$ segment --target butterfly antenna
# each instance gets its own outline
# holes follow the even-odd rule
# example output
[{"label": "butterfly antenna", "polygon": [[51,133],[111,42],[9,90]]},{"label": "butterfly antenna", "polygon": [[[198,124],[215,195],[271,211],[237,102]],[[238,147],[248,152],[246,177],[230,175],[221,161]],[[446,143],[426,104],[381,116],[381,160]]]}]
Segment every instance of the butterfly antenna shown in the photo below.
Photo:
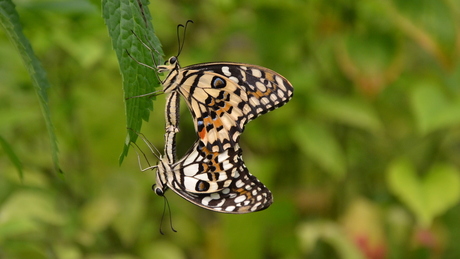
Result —
[{"label": "butterfly antenna", "polygon": [[179,28],[184,27],[184,25],[183,24],[179,24],[177,27],[177,31],[176,31],[178,43],[178,52],[176,56],[177,58],[180,55],[181,51],[181,43],[179,33]]},{"label": "butterfly antenna", "polygon": [[170,217],[169,216],[170,221],[169,219],[170,223],[170,227],[173,232],[177,232],[178,231],[174,229],[172,221],[172,216],[171,209],[169,203],[169,202],[166,197],[166,195],[165,197],[164,195],[165,199],[168,209]]},{"label": "butterfly antenna", "polygon": [[[177,36],[179,49],[178,50],[178,55],[177,53],[176,57],[179,57],[180,53],[181,53],[185,42],[185,38],[187,27],[189,23],[193,23],[193,21],[192,20],[188,20],[185,25],[179,24],[177,27]],[[182,38],[182,43],[179,33],[179,28],[182,27],[184,28]]]},{"label": "butterfly antenna", "polygon": [[172,222],[172,218],[171,209],[169,203],[169,202],[166,196],[162,196],[164,197],[164,207],[160,223],[160,227],[159,231],[161,235],[165,235],[164,234],[162,230],[162,226],[163,222],[166,212],[166,208],[168,208],[170,223],[170,227],[173,232],[177,232],[178,231],[174,229]]},{"label": "butterfly antenna", "polygon": [[161,235],[165,235],[164,234],[162,230],[162,227],[165,214],[166,207],[166,203],[164,201],[164,207],[162,215],[160,222],[160,224],[159,231]]}]

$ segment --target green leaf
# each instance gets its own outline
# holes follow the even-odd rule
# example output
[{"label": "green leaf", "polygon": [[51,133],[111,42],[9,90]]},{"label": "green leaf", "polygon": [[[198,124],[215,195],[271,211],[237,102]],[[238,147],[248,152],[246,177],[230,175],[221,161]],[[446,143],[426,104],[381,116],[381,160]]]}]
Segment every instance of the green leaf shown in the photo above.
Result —
[{"label": "green leaf", "polygon": [[423,134],[427,134],[438,129],[452,127],[450,126],[460,125],[460,98],[453,98],[450,100],[441,92],[440,88],[428,82],[420,82],[416,84],[411,97],[413,111],[416,119],[419,132]]},{"label": "green leaf", "polygon": [[39,98],[39,102],[41,107],[42,113],[44,117],[48,133],[51,142],[52,158],[55,170],[61,172],[59,164],[57,140],[51,118],[50,111],[48,104],[48,99],[47,90],[50,86],[46,76],[46,73],[40,62],[36,56],[28,40],[22,32],[22,28],[18,13],[16,12],[14,4],[9,0],[0,1],[0,22],[5,29],[8,37],[13,44],[18,50],[31,78],[36,92]]},{"label": "green leaf", "polygon": [[336,120],[354,127],[362,128],[374,132],[382,130],[382,125],[376,113],[372,107],[361,100],[357,99],[346,99],[342,97],[321,93],[323,94],[312,97],[312,107],[320,113],[334,120]]},{"label": "green leaf", "polygon": [[418,130],[422,133],[426,133],[437,127],[434,122],[438,114],[445,108],[446,104],[444,98],[438,90],[432,86],[427,83],[418,83],[412,93],[412,105],[415,116],[417,122]]},{"label": "green leaf", "polygon": [[458,203],[460,198],[460,180],[459,171],[453,166],[445,164],[437,164],[432,167],[426,176],[424,180],[424,190],[426,194],[425,198],[430,211],[434,217],[443,214],[448,208],[452,207]]},{"label": "green leaf", "polygon": [[413,166],[409,161],[401,159],[392,163],[389,168],[387,174],[387,181],[390,188],[392,192],[402,200],[417,216],[422,222],[427,220],[427,213],[424,206],[422,197],[423,195],[421,192],[421,187],[418,181],[415,170]]},{"label": "green leaf", "polygon": [[68,0],[64,1],[29,1],[21,3],[21,7],[33,11],[47,10],[54,13],[71,14],[94,13],[98,12],[98,10],[94,4],[89,1],[73,0]]},{"label": "green leaf", "polygon": [[346,234],[343,230],[337,223],[330,221],[313,221],[315,222],[301,223],[297,228],[297,235],[301,244],[301,248],[308,254],[312,252],[317,245],[318,241],[322,240],[330,245],[338,255],[337,258],[349,258],[362,259],[366,258],[356,245]]},{"label": "green leaf", "polygon": [[424,227],[428,227],[436,216],[440,215],[459,201],[460,197],[460,178],[456,169],[449,165],[436,165],[431,168],[424,178],[418,177],[412,164],[403,158],[392,163],[387,172],[387,181],[391,191],[405,203],[417,218],[419,223]]},{"label": "green leaf", "polygon": [[341,148],[337,142],[336,139],[327,127],[316,123],[310,120],[309,122],[299,123],[295,130],[296,135],[299,139],[299,148],[302,150],[312,159],[326,171],[335,177],[339,179],[344,177],[346,169],[346,165],[345,156]]},{"label": "green leaf", "polygon": [[[160,84],[155,71],[138,63],[142,63],[154,67],[153,56],[158,63],[163,63],[161,45],[154,32],[154,29],[150,21],[152,20],[148,7],[148,0],[117,0],[111,1],[107,0],[103,0],[102,4],[103,8],[103,14],[112,42],[113,48],[116,52],[123,80],[124,97],[127,98],[149,93],[153,92]],[[119,160],[121,164],[129,149],[130,142],[135,142],[138,137],[136,133],[140,131],[142,124],[142,120],[148,121],[150,113],[153,109],[152,98],[146,97],[140,98],[131,98],[126,100],[127,135],[123,150]],[[142,44],[145,43],[152,51]],[[133,57],[131,58],[128,53]]]},{"label": "green leaf", "polygon": [[3,149],[9,158],[15,166],[18,172],[20,179],[23,180],[23,175],[22,164],[21,162],[13,150],[11,146],[4,138],[0,136],[0,144],[3,148]]},{"label": "green leaf", "polygon": [[0,240],[5,240],[5,238],[33,232],[34,233],[40,233],[45,231],[47,224],[59,226],[63,225],[66,221],[62,211],[58,210],[55,203],[52,199],[50,195],[40,191],[32,190],[22,190],[13,193],[5,200],[2,203],[0,209],[2,212],[2,220],[0,223]]}]

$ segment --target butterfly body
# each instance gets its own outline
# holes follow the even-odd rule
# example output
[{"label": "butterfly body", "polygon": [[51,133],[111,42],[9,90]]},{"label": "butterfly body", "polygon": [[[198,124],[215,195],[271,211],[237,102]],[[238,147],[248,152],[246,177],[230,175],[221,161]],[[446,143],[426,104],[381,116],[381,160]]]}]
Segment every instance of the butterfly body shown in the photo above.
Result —
[{"label": "butterfly body", "polygon": [[192,115],[195,129],[199,138],[211,152],[222,152],[238,143],[240,135],[244,130],[246,124],[259,116],[284,105],[292,98],[293,88],[289,81],[278,73],[263,67],[241,63],[225,62],[217,62],[197,64],[182,68],[180,67],[176,57],[171,57],[166,65],[158,66],[158,73],[169,72],[163,83],[163,92],[168,93],[176,90],[183,96]]}]

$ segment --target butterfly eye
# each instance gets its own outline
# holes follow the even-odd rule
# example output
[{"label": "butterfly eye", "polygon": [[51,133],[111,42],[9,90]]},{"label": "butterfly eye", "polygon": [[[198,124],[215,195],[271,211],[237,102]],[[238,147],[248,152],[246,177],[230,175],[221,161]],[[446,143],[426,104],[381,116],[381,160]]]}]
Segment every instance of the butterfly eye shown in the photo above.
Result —
[{"label": "butterfly eye", "polygon": [[164,196],[164,191],[159,187],[154,184],[152,187],[152,188],[154,191],[156,195],[160,196]]},{"label": "butterfly eye", "polygon": [[224,88],[226,85],[226,81],[221,78],[217,76],[214,76],[213,80],[212,78],[211,86],[214,88]]},{"label": "butterfly eye", "polygon": [[169,59],[169,64],[173,65],[174,64],[177,62],[177,58],[174,56]]},{"label": "butterfly eye", "polygon": [[155,191],[155,193],[159,196],[164,196],[164,193],[160,188],[156,188]]}]

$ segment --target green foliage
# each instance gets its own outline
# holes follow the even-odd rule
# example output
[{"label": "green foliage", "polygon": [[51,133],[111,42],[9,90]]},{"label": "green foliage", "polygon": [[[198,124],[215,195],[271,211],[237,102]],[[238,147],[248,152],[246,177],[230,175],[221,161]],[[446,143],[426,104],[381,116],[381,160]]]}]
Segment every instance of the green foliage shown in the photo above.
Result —
[{"label": "green foliage", "polygon": [[422,180],[418,178],[412,165],[407,161],[401,160],[393,163],[390,167],[388,173],[388,180],[390,189],[411,209],[417,218],[419,223],[424,227],[429,227],[435,217],[445,213],[446,210],[457,204],[460,198],[460,177],[457,169],[447,165],[434,165],[425,176]]},{"label": "green foliage", "polygon": [[299,226],[298,234],[302,245],[306,252],[313,250],[319,241],[323,240],[336,250],[339,258],[352,258],[361,259],[366,258],[350,241],[341,231],[341,227],[333,223],[329,222],[314,222],[310,223],[305,223]]},{"label": "green foliage", "polygon": [[[385,258],[459,258],[460,254],[456,241],[460,238],[460,130],[460,43],[460,5],[455,1],[294,1],[153,1],[150,5],[145,1],[82,1],[18,1],[16,10],[10,0],[0,1],[1,22],[4,29],[0,33],[0,258]],[[164,122],[164,96],[128,98],[160,90],[155,72],[139,63],[154,66],[152,57],[161,64],[162,51],[158,36],[168,56],[177,53],[176,25],[192,19],[180,59],[182,66],[218,60],[252,63],[273,69],[288,78],[295,87],[294,98],[287,105],[248,124],[241,139],[244,160],[249,170],[272,190],[276,202],[265,211],[247,215],[224,215],[210,212],[190,204],[171,192],[167,192],[175,233],[170,230],[168,216],[161,222],[164,202],[150,190],[155,178],[154,171],[140,172],[137,156],[133,151],[120,165],[130,145],[140,131],[157,147],[163,146]],[[196,137],[189,113],[182,104],[181,129],[177,139],[179,153],[188,149]],[[66,178],[57,177],[52,173],[57,166],[56,142],[59,146],[59,161]],[[156,159],[146,151],[146,160],[140,155],[141,167],[155,163]],[[159,235],[160,224],[166,236]],[[57,137],[51,125],[51,113]],[[155,50],[151,53],[142,42]]]},{"label": "green foliage", "polygon": [[16,168],[18,172],[21,179],[23,179],[23,167],[20,160],[17,156],[13,150],[13,149],[9,143],[7,143],[5,139],[0,136],[0,144],[2,147],[5,153],[14,165]]},{"label": "green foliage", "polygon": [[460,123],[460,97],[456,96],[447,97],[442,91],[439,91],[439,87],[429,82],[415,82],[415,86],[411,98],[413,109],[419,132],[424,135],[434,132],[438,130],[447,129],[454,127]]},{"label": "green foliage", "polygon": [[305,121],[298,124],[296,128],[296,134],[299,138],[299,149],[304,150],[305,154],[315,160],[325,171],[330,173],[341,181],[345,175],[346,166],[345,161],[345,156],[339,145],[333,136],[330,130],[323,125],[318,125],[317,123]]},{"label": "green foliage", "polygon": [[[42,113],[47,127],[52,149],[51,154],[53,161],[55,170],[59,172],[58,150],[56,137],[51,119],[47,90],[49,87],[49,83],[46,77],[46,73],[40,62],[36,56],[28,40],[23,34],[18,13],[16,12],[14,4],[9,0],[0,2],[0,21],[8,37],[20,54],[23,61],[27,69],[33,83],[40,102]],[[7,150],[7,153],[12,154],[9,150]],[[17,165],[19,163],[13,162]],[[15,156],[10,156],[11,158]]]}]

